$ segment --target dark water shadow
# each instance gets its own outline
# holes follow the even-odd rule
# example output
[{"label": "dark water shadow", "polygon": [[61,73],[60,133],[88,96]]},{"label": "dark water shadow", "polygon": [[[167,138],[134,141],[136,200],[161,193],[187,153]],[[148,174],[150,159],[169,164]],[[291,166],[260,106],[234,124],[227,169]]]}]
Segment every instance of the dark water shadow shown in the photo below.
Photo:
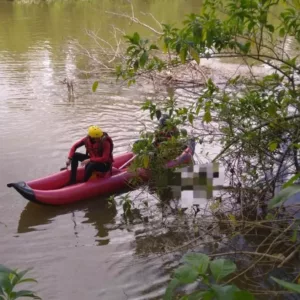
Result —
[{"label": "dark water shadow", "polygon": [[[72,219],[69,221],[74,223],[74,233],[77,234],[77,230],[76,228],[78,224],[76,218],[76,212],[79,211],[85,213],[81,218],[86,219],[79,224],[90,224],[96,229],[95,240],[98,245],[105,245],[109,243],[109,229],[107,225],[111,225],[115,224],[115,218],[117,214],[117,210],[115,206],[108,203],[108,197],[99,197],[64,206],[45,206],[29,202],[25,207],[20,216],[17,231],[17,233],[22,234],[29,232],[41,230],[39,226],[51,224],[56,217],[67,214],[72,214]],[[126,190],[121,192],[126,192]]]}]

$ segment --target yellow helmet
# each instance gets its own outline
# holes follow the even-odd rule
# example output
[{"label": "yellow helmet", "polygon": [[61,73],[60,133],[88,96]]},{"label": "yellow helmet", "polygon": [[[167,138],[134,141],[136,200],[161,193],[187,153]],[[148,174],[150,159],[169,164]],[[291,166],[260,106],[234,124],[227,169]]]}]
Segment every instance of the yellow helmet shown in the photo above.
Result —
[{"label": "yellow helmet", "polygon": [[88,136],[92,138],[101,138],[103,135],[103,133],[101,129],[97,126],[92,125],[92,127],[91,125],[88,129]]}]

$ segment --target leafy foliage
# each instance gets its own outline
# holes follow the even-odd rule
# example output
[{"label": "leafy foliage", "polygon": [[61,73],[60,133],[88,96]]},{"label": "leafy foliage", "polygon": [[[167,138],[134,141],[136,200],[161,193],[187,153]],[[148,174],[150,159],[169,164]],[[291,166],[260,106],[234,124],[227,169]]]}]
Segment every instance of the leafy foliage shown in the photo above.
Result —
[{"label": "leafy foliage", "polygon": [[223,278],[232,273],[236,270],[236,267],[234,263],[228,260],[223,259],[219,259],[212,262],[211,261],[210,268],[212,273],[216,281],[222,280]]},{"label": "leafy foliage", "polygon": [[129,218],[131,217],[132,213],[132,208],[133,204],[130,198],[129,194],[125,194],[127,195],[121,197],[121,200],[120,205],[122,205],[123,211],[123,216],[125,220],[125,221]]},{"label": "leafy foliage", "polygon": [[[299,191],[295,183],[299,180],[300,168],[299,160],[300,136],[299,124],[300,114],[300,90],[299,79],[300,69],[298,51],[289,51],[287,45],[293,44],[296,49],[300,47],[300,11],[295,3],[289,1],[261,0],[248,1],[242,0],[215,1],[205,0],[201,14],[189,14],[178,28],[169,24],[162,24],[162,32],[155,41],[146,40],[137,33],[126,37],[128,44],[126,60],[117,67],[117,75],[131,84],[141,76],[155,77],[160,72],[166,70],[172,73],[175,67],[182,66],[197,70],[202,59],[234,58],[247,64],[251,74],[247,77],[240,75],[229,78],[224,86],[219,85],[210,78],[205,78],[204,85],[189,93],[189,88],[184,86],[187,97],[193,99],[192,104],[177,103],[172,95],[162,107],[147,99],[142,108],[149,111],[151,120],[158,119],[164,112],[170,116],[167,126],[182,126],[198,130],[195,138],[206,147],[215,142],[223,148],[213,160],[223,164],[230,185],[234,187],[233,196],[246,209],[248,203],[257,207],[264,201],[270,200],[269,209],[281,206],[288,198]],[[184,264],[175,271],[165,294],[165,299],[171,299],[177,288],[190,283],[197,283],[199,287],[195,292],[184,296],[180,299],[253,299],[252,295],[232,285],[225,285],[221,282],[236,270],[235,263],[222,259],[211,261],[207,255],[191,255],[184,257]],[[134,167],[155,167],[155,173],[160,175],[160,171],[165,162],[164,157],[180,139],[187,138],[187,132],[180,131],[179,136],[163,143],[157,155],[153,155],[154,149],[155,132],[142,132],[140,141],[134,145],[134,152],[138,155]],[[225,218],[234,229],[239,225],[236,218],[230,212]],[[261,72],[257,77],[252,66],[268,66],[267,72]],[[295,229],[292,236],[287,236],[294,244],[298,236]],[[269,212],[266,219],[271,222],[276,216]],[[284,184],[284,189],[277,195],[278,186]],[[294,292],[298,289],[294,286],[289,286]]]},{"label": "leafy foliage", "polygon": [[17,299],[22,297],[26,297],[34,299],[42,299],[36,295],[33,291],[27,290],[21,290],[17,291],[15,290],[17,286],[24,283],[28,283],[37,282],[35,279],[29,278],[24,278],[24,277],[27,273],[30,270],[19,271],[10,269],[2,265],[0,265],[0,298],[4,300],[12,300]]},{"label": "leafy foliage", "polygon": [[236,271],[236,266],[232,261],[223,259],[210,260],[210,259],[207,255],[199,253],[189,253],[184,256],[183,259],[184,264],[176,269],[173,274],[173,279],[171,280],[164,296],[164,300],[174,299],[173,296],[175,289],[181,285],[199,282],[203,288],[181,298],[190,300],[197,299],[231,299],[248,299],[255,299],[248,291],[242,291],[234,285],[224,285],[220,284],[220,281],[231,274]]},{"label": "leafy foliage", "polygon": [[296,284],[292,283],[282,280],[278,279],[274,277],[271,277],[273,280],[281,286],[285,288],[290,291],[295,292],[299,294],[300,294],[300,284]]},{"label": "leafy foliage", "polygon": [[154,50],[158,50],[160,48],[155,44],[149,44],[149,39],[142,39],[139,34],[140,33],[135,32],[132,36],[126,34],[125,38],[130,45],[127,49],[126,53],[129,57],[127,61],[125,66],[118,65],[116,68],[116,72],[117,78],[121,77],[128,80],[128,86],[135,82],[134,76],[136,75],[137,70],[144,70],[148,71],[153,70],[161,70],[164,66],[164,62],[156,56],[152,54]]},{"label": "leafy foliage", "polygon": [[[213,121],[218,123],[218,132],[207,131],[201,141],[205,143],[211,143],[212,138],[222,146],[222,151],[212,160],[223,162],[227,170],[231,170],[230,179],[232,185],[244,188],[248,187],[255,190],[258,198],[273,198],[276,188],[276,182],[287,172],[287,179],[300,172],[299,157],[298,153],[300,137],[299,125],[300,111],[300,87],[297,80],[300,72],[299,57],[295,54],[286,52],[286,44],[288,39],[292,40],[296,47],[300,46],[300,21],[299,10],[287,0],[283,7],[281,1],[267,0],[244,1],[244,0],[215,1],[205,0],[202,13],[187,15],[180,28],[167,24],[162,24],[163,31],[155,43],[143,38],[137,33],[125,37],[128,43],[126,63],[117,67],[117,75],[133,83],[137,77],[148,72],[152,74],[191,62],[198,64],[202,58],[211,59],[221,57],[242,58],[251,70],[253,64],[263,64],[269,67],[270,72],[259,77],[244,78],[239,75],[228,80],[224,89],[219,88],[209,77],[202,89],[199,89],[198,96],[191,106],[178,106],[174,99],[170,99],[171,106],[165,110],[171,117],[174,125],[198,126],[201,119],[203,124],[212,125]],[[155,104],[148,100],[142,108],[149,110],[151,119],[162,113]],[[168,55],[164,58],[163,53]]]},{"label": "leafy foliage", "polygon": [[269,203],[268,206],[270,209],[281,206],[282,204],[292,196],[300,192],[300,186],[290,186],[280,191],[280,193],[273,198]]}]

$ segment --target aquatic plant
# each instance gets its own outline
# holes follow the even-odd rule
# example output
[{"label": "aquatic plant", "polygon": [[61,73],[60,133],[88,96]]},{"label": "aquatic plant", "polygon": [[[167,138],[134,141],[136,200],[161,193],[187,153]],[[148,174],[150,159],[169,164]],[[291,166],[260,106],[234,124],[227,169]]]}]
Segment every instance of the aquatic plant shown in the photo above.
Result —
[{"label": "aquatic plant", "polygon": [[42,299],[36,295],[36,293],[30,290],[16,290],[19,285],[26,283],[34,283],[38,282],[33,278],[29,278],[23,277],[28,273],[29,269],[23,271],[15,270],[9,268],[4,266],[5,265],[0,265],[0,299],[5,300],[12,300],[25,297],[33,299]]}]

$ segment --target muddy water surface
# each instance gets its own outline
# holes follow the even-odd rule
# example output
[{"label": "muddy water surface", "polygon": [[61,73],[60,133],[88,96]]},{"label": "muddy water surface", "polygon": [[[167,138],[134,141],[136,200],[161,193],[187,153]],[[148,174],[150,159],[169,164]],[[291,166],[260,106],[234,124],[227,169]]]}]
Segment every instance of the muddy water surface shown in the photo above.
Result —
[{"label": "muddy water surface", "polygon": [[[138,249],[135,242],[138,236],[137,226],[126,227],[121,225],[120,207],[110,209],[106,203],[106,199],[95,199],[64,208],[44,207],[29,203],[13,190],[7,188],[6,183],[21,180],[29,180],[50,174],[57,171],[63,166],[71,144],[84,135],[88,126],[95,123],[100,125],[113,137],[115,144],[115,154],[127,151],[130,143],[136,139],[147,115],[140,111],[139,106],[146,93],[137,92],[134,88],[121,88],[113,83],[101,83],[96,93],[92,93],[91,88],[94,78],[88,78],[77,70],[84,67],[68,41],[77,39],[88,47],[90,42],[85,35],[85,29],[95,29],[105,33],[112,18],[104,13],[105,10],[128,10],[127,1],[100,1],[101,4],[91,1],[56,1],[48,5],[44,3],[24,4],[0,0],[0,234],[1,238],[0,253],[0,262],[8,266],[20,268],[33,267],[32,276],[38,278],[39,282],[36,288],[40,296],[45,300],[58,299],[155,299],[163,293],[168,277],[167,261],[158,260],[140,263],[137,257]],[[164,22],[177,21],[185,14],[199,8],[199,1],[163,0],[161,1],[135,1],[137,11],[151,12]],[[69,98],[66,85],[61,83],[66,78],[71,78],[74,82],[75,97]],[[117,24],[124,29],[129,27],[128,21],[120,19]]]}]

